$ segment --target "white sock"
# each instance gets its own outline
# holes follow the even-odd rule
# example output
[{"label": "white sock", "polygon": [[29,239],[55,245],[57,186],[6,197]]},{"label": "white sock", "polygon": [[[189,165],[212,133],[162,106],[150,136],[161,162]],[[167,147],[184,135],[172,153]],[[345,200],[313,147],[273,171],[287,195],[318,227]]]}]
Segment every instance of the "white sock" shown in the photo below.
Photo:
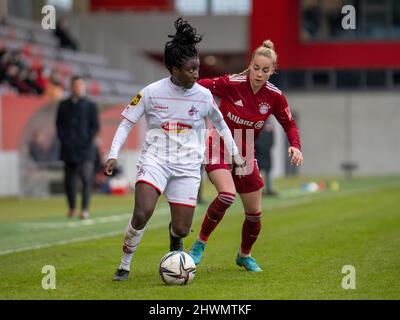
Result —
[{"label": "white sock", "polygon": [[138,245],[144,233],[145,229],[145,228],[138,230],[134,229],[131,225],[131,221],[129,221],[128,225],[125,230],[124,247],[129,246],[130,253],[127,253],[123,252],[123,254],[119,268],[125,270],[130,271],[130,266],[133,256],[136,251]]},{"label": "white sock", "polygon": [[250,255],[252,254],[246,254],[241,252],[243,251],[239,250],[239,256],[244,258],[252,256]]}]

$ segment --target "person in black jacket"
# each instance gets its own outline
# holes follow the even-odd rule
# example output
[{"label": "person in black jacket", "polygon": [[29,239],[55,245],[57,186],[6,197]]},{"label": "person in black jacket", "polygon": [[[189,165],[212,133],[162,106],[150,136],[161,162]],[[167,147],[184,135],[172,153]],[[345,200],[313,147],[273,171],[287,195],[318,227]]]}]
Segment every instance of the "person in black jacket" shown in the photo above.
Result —
[{"label": "person in black jacket", "polygon": [[64,162],[65,182],[65,187],[69,208],[68,218],[76,215],[76,185],[78,176],[80,176],[82,183],[82,201],[80,217],[83,219],[89,218],[89,206],[90,198],[94,176],[94,170],[96,155],[95,137],[99,129],[99,123],[97,106],[85,96],[86,92],[86,87],[85,82],[80,76],[74,76],[71,80],[71,97],[60,102],[57,113],[56,125],[58,137],[61,143],[61,158]]},{"label": "person in black jacket", "polygon": [[62,18],[58,20],[54,34],[59,40],[59,46],[62,48],[69,49],[75,51],[79,50],[78,49],[78,45],[69,32],[67,24],[68,24],[67,20],[64,16]]}]

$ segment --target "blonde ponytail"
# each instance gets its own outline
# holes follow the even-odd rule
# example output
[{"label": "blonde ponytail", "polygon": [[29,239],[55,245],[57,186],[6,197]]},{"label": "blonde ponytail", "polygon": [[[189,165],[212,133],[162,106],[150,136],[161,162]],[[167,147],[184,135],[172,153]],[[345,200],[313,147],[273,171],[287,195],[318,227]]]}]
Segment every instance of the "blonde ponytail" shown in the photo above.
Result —
[{"label": "blonde ponytail", "polygon": [[274,45],[272,41],[268,39],[269,40],[265,40],[262,45],[264,47],[269,49],[274,50]]},{"label": "blonde ponytail", "polygon": [[255,55],[262,55],[271,58],[274,66],[276,69],[277,61],[277,57],[278,57],[275,51],[274,45],[272,41],[268,39],[263,42],[261,46],[259,46],[253,53],[253,57],[252,55],[253,59]]}]

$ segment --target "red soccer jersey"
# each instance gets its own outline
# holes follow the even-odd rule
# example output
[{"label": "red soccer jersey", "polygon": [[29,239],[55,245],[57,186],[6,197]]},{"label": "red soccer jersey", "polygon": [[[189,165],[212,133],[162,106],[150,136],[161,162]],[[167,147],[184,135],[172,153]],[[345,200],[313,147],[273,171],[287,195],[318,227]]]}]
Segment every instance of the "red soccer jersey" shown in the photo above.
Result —
[{"label": "red soccer jersey", "polygon": [[[284,129],[287,135],[290,145],[301,150],[300,138],[298,129],[285,97],[279,89],[269,82],[268,82],[254,95],[250,83],[248,75],[238,75],[230,76],[226,75],[211,79],[202,79],[198,81],[199,84],[209,89],[213,94],[221,99],[219,108],[225,120],[233,135],[235,129],[241,129],[243,134],[242,141],[242,157],[246,149],[248,149],[250,142],[254,147],[254,142],[268,117],[273,114]],[[247,141],[247,146],[246,148],[245,135],[246,129],[254,129],[254,141]]]}]

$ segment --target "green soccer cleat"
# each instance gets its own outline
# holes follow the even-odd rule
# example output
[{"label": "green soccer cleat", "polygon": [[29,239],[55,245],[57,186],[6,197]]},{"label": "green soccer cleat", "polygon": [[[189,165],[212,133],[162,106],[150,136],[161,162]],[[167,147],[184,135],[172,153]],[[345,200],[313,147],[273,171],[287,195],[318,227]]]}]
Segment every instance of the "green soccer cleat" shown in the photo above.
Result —
[{"label": "green soccer cleat", "polygon": [[256,272],[260,272],[263,271],[257,264],[255,259],[249,256],[250,257],[242,257],[238,254],[236,258],[236,264],[239,266],[243,267],[248,271]]},{"label": "green soccer cleat", "polygon": [[115,281],[127,281],[129,276],[129,271],[122,269],[117,269],[117,270],[112,280]]},{"label": "green soccer cleat", "polygon": [[193,245],[189,253],[189,254],[193,259],[196,265],[197,265],[200,263],[205,247],[206,243],[196,240]]}]

